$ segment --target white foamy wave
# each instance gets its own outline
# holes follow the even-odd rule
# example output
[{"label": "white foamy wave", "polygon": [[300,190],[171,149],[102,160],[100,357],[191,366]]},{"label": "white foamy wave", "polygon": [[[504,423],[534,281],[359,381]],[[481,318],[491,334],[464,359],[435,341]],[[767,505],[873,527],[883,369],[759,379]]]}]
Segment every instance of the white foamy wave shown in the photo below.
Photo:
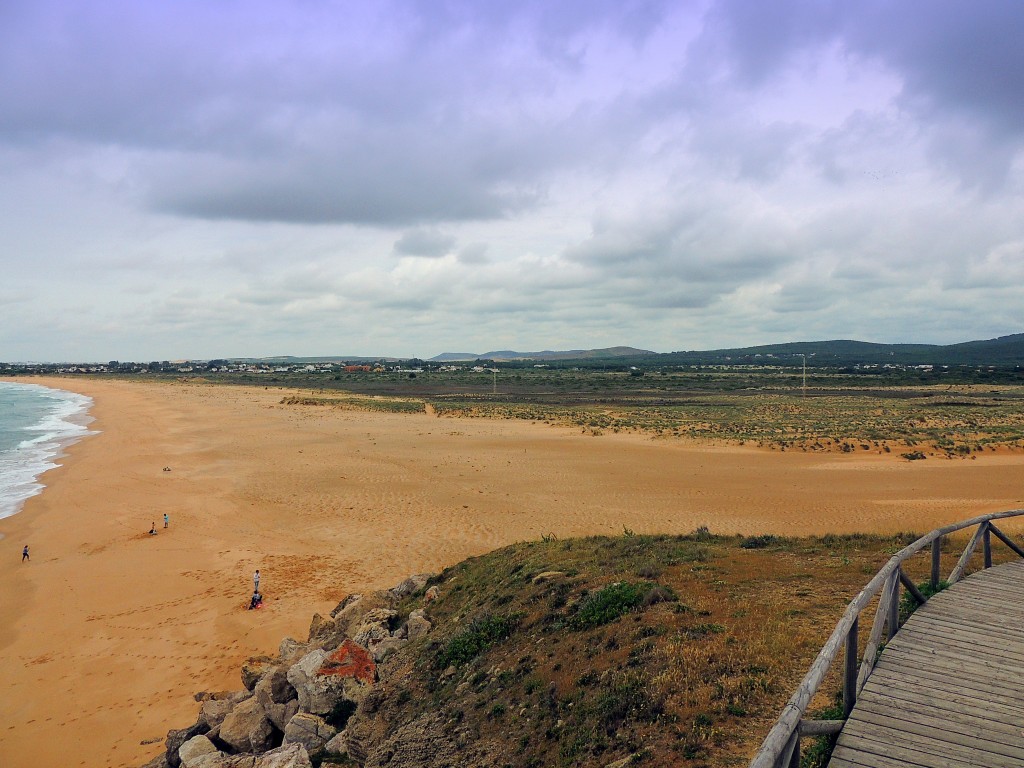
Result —
[{"label": "white foamy wave", "polygon": [[20,510],[26,500],[42,491],[44,485],[38,480],[44,472],[57,466],[55,460],[62,456],[65,447],[93,433],[88,427],[92,420],[88,413],[93,399],[79,394],[34,385],[2,384],[33,397],[39,408],[38,420],[21,428],[27,436],[13,448],[0,452],[0,518],[9,516]]}]

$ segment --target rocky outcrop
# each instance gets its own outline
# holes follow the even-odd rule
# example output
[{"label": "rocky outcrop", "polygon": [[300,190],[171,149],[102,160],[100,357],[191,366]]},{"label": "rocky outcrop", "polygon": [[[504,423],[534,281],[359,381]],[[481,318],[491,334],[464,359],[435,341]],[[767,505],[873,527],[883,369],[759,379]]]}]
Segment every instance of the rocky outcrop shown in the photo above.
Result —
[{"label": "rocky outcrop", "polygon": [[188,740],[179,748],[178,752],[180,761],[183,768],[195,768],[198,759],[208,754],[217,754],[218,750],[208,737],[204,735],[197,735]]},{"label": "rocky outcrop", "polygon": [[260,703],[256,697],[251,697],[234,707],[226,716],[219,730],[219,738],[237,752],[248,752],[255,753],[267,751],[274,746],[274,726],[266,716]]},{"label": "rocky outcrop", "polygon": [[[343,729],[350,716],[366,701],[369,718],[376,712],[385,691],[370,697],[378,681],[378,663],[408,644],[426,637],[432,626],[421,607],[403,617],[397,610],[402,600],[423,590],[430,576],[418,573],[387,591],[347,596],[327,617],[314,615],[306,643],[287,637],[280,644],[278,655],[252,657],[241,669],[242,691],[196,695],[200,705],[197,721],[188,728],[168,732],[164,753],[146,765],[152,768],[311,768],[310,754],[346,755],[362,764],[377,748]],[[408,734],[411,742],[419,738],[415,729]]]},{"label": "rocky outcrop", "polygon": [[338,733],[337,729],[327,723],[323,718],[310,713],[300,712],[289,721],[284,732],[284,744],[297,743],[303,745],[309,753],[320,751]]}]

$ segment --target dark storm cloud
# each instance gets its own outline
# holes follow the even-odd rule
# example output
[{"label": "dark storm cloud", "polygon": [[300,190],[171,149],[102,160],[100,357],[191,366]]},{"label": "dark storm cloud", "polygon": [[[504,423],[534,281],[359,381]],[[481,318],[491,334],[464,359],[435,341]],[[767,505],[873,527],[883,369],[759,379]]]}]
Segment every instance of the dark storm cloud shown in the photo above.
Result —
[{"label": "dark storm cloud", "polygon": [[714,5],[701,47],[717,52],[734,83],[748,89],[758,88],[827,48],[833,44],[854,61],[878,61],[901,80],[900,106],[915,116],[930,139],[934,156],[957,174],[965,184],[989,190],[1005,181],[1009,165],[1024,143],[1024,48],[1019,41],[1024,24],[1024,4],[1010,0],[976,3],[953,0],[894,2],[883,0],[853,3],[824,0],[798,0],[786,3],[759,3],[746,0],[728,0]]}]

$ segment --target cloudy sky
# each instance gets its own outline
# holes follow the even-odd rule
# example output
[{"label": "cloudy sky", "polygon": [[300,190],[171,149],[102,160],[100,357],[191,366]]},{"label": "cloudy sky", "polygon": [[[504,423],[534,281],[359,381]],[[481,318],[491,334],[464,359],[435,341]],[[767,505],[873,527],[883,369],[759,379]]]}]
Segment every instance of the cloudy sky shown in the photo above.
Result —
[{"label": "cloudy sky", "polygon": [[0,360],[141,360],[289,354],[431,356],[446,351],[567,349],[625,345],[667,351],[834,338],[887,342],[949,343],[1024,331],[1024,4],[1013,0],[772,1],[452,0],[338,2],[323,0],[3,0],[0,4]]}]

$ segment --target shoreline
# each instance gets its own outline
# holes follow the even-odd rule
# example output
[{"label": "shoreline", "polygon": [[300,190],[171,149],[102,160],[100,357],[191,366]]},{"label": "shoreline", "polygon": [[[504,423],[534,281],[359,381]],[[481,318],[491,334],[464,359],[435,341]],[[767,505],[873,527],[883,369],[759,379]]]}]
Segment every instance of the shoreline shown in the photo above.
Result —
[{"label": "shoreline", "polygon": [[[82,766],[140,765],[158,752],[167,728],[194,719],[196,691],[239,688],[238,669],[247,656],[273,651],[285,635],[304,639],[312,613],[329,611],[348,592],[387,587],[416,571],[434,571],[505,544],[543,536],[620,535],[626,526],[637,532],[687,533],[704,524],[717,533],[794,535],[925,530],[975,514],[1023,506],[1018,482],[1024,456],[991,454],[972,461],[905,462],[899,458],[704,448],[620,435],[584,436],[577,431],[526,422],[456,419],[283,406],[282,390],[175,382],[137,382],[32,377],[25,381],[92,396],[95,435],[71,445],[57,467],[45,473],[46,488],[0,524],[0,584],[8,598],[0,605],[0,729],[0,765],[16,767],[66,762],[66,743],[82,744]],[[253,570],[259,567],[268,605],[260,612],[245,612]],[[20,548],[28,542],[33,559],[20,568]],[[171,516],[167,532],[160,522],[165,511]],[[152,521],[159,535],[146,535]]]}]

